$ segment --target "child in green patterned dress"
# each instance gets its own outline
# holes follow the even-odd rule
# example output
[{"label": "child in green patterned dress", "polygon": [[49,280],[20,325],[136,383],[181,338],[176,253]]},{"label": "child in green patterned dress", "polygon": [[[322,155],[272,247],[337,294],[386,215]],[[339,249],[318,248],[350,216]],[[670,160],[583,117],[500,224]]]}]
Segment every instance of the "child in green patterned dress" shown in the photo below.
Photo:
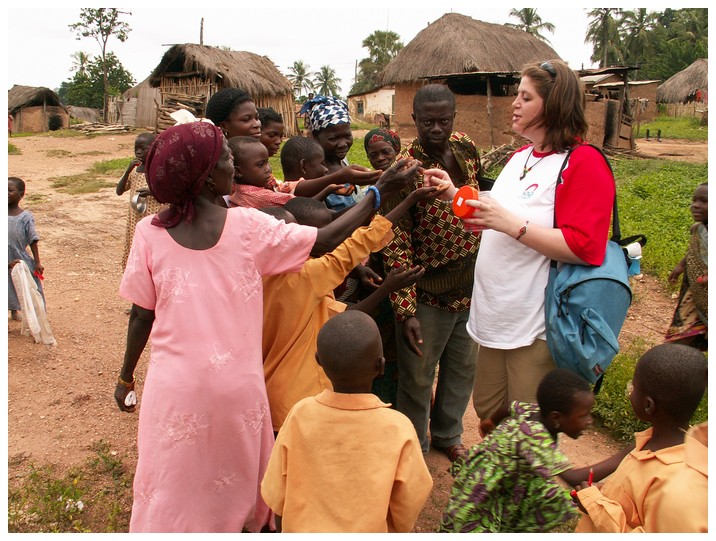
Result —
[{"label": "child in green patterned dress", "polygon": [[558,368],[548,373],[539,384],[536,404],[514,402],[498,411],[489,419],[482,421],[480,427],[482,433],[490,433],[483,441],[471,448],[464,460],[455,463],[456,475],[447,507],[444,512],[439,532],[546,532],[578,515],[578,509],[570,494],[570,490],[558,481],[557,476],[570,485],[575,486],[589,478],[598,481],[612,473],[632,446],[591,467],[573,468],[565,455],[558,449],[557,441],[560,431],[575,440],[592,424],[591,411],[594,401],[594,396],[588,382],[573,372]]}]

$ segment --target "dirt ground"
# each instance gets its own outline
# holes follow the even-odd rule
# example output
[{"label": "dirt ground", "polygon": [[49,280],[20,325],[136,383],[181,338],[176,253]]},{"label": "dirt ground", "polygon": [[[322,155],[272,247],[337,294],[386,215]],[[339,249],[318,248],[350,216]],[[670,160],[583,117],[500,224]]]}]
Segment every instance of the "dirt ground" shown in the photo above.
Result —
[{"label": "dirt ground", "polygon": [[[50,322],[58,344],[53,348],[34,343],[31,337],[20,336],[20,322],[8,320],[8,473],[11,486],[26,474],[29,463],[55,465],[61,471],[83,463],[92,454],[91,445],[102,440],[124,457],[132,471],[136,462],[137,414],[120,413],[112,397],[124,350],[128,302],[118,296],[128,200],[128,194],[118,198],[112,186],[96,193],[72,196],[53,189],[49,178],[83,173],[96,161],[132,156],[135,133],[95,137],[53,138],[37,136],[11,139],[23,154],[8,156],[9,175],[23,178],[27,184],[26,198],[21,206],[33,212],[41,238],[39,249],[45,269],[44,285]],[[634,281],[635,299],[621,336],[622,343],[638,336],[657,343],[670,320],[675,303],[652,278],[645,276]],[[436,484],[416,527],[416,531],[435,531],[451,485],[447,457],[432,449],[426,459]],[[578,440],[564,440],[562,446],[576,466],[585,465],[609,456],[619,446],[593,429]],[[706,162],[706,145],[651,141],[638,144],[640,154]],[[465,414],[465,445],[478,443],[477,419],[471,407]],[[148,359],[146,351],[137,369],[139,400]]]}]

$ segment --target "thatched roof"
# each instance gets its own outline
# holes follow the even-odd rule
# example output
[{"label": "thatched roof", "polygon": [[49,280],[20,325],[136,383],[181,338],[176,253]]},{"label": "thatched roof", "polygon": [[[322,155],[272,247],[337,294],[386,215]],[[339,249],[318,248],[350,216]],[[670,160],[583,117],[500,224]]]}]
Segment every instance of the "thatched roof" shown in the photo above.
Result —
[{"label": "thatched roof", "polygon": [[661,103],[682,103],[686,102],[688,97],[693,94],[699,89],[703,91],[708,91],[708,63],[707,59],[698,59],[688,67],[672,76],[657,88],[656,102]]},{"label": "thatched roof", "polygon": [[281,74],[273,62],[267,57],[244,51],[230,51],[208,46],[192,44],[180,44],[172,47],[165,53],[160,63],[150,75],[150,83],[152,87],[159,87],[163,75],[171,73],[193,73],[218,83],[223,87],[236,87],[244,89],[252,96],[281,96],[292,92],[291,84],[285,76]]},{"label": "thatched roof", "polygon": [[103,121],[101,112],[97,109],[85,107],[68,106],[68,111],[71,117],[87,122],[94,123],[100,123]]},{"label": "thatched roof", "polygon": [[382,84],[393,84],[418,80],[419,78],[445,74],[454,74],[472,72],[500,72],[515,73],[520,71],[526,63],[543,60],[560,58],[548,44],[525,32],[502,25],[483,22],[457,13],[448,13],[432,23],[415,36],[384,69],[381,75]]},{"label": "thatched roof", "polygon": [[8,92],[8,109],[9,113],[14,114],[19,110],[25,107],[40,106],[55,106],[64,108],[66,110],[59,97],[55,92],[48,88],[44,87],[34,87],[18,85],[14,85]]}]

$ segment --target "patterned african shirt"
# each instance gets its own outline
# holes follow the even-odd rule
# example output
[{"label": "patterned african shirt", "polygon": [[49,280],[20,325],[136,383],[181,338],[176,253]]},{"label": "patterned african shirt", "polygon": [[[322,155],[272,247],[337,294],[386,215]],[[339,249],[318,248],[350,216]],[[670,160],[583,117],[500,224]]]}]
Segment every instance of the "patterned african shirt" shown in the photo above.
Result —
[{"label": "patterned african shirt", "polygon": [[[461,220],[454,215],[451,208],[451,201],[435,200],[419,202],[406,213],[394,227],[395,238],[383,251],[386,272],[405,263],[410,267],[421,265],[426,271],[423,277],[415,285],[391,294],[391,303],[399,321],[415,315],[417,302],[437,307],[450,312],[460,312],[469,308],[473,285],[474,266],[479,243],[479,235],[464,229]],[[462,177],[452,180],[457,188],[467,184],[478,188],[478,175],[481,168],[477,148],[465,133],[453,132],[448,143],[462,172]],[[428,156],[417,138],[400,153],[400,157],[412,157],[421,161],[425,169],[432,168],[447,169],[446,165]],[[385,215],[416,188],[422,187],[422,177],[416,183],[387,198],[380,211]]]},{"label": "patterned african shirt", "polygon": [[512,402],[509,415],[480,443],[470,449],[464,462],[459,467],[439,530],[444,532],[546,532],[580,514],[569,496],[569,489],[559,483],[555,476],[571,468],[569,460],[558,448],[555,440],[542,423],[536,419],[539,409],[537,404]]}]

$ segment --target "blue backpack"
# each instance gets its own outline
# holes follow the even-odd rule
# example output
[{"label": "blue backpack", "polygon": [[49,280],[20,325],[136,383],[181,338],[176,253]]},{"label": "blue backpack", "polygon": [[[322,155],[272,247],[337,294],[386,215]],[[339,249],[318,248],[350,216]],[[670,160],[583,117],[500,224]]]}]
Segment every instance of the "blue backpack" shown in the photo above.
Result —
[{"label": "blue backpack", "polygon": [[[603,375],[619,351],[618,337],[632,299],[632,293],[628,279],[628,258],[622,246],[637,241],[644,246],[646,239],[642,234],[621,240],[616,195],[613,207],[612,237],[607,244],[605,259],[600,266],[569,264],[558,265],[556,261],[551,262],[549,278],[545,293],[545,309],[547,344],[556,366],[574,371],[596,386],[593,391],[598,393]],[[562,173],[569,159],[572,148],[567,155],[558,176],[557,185],[562,182]],[[608,159],[598,147],[594,147],[600,151],[611,169]]]}]

